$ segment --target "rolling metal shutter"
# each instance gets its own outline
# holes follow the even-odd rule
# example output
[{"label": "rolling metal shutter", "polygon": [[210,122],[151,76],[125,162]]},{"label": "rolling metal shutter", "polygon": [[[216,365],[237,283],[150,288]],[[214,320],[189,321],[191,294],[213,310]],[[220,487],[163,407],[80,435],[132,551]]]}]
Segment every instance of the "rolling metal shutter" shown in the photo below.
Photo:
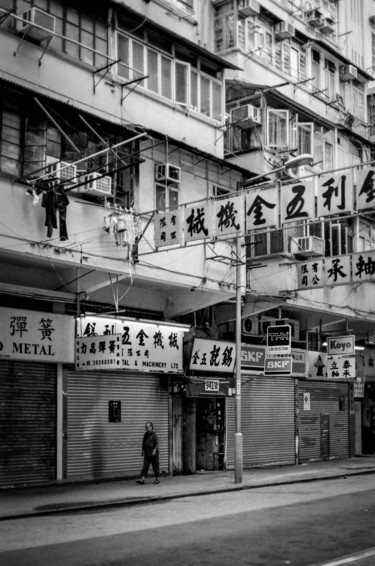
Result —
[{"label": "rolling metal shutter", "polygon": [[[168,376],[140,375],[129,375],[118,372],[106,372],[100,373],[67,371],[67,478],[78,476],[95,477],[116,475],[129,476],[139,475],[143,462],[141,450],[145,421],[152,421],[159,438],[160,448],[160,471],[169,472],[169,407]],[[109,401],[121,401],[121,422],[108,422]]]},{"label": "rolling metal shutter", "polygon": [[56,480],[56,365],[22,362],[0,361],[0,443],[1,447],[0,468],[0,486],[32,484]]},{"label": "rolling metal shutter", "polygon": [[294,379],[287,377],[266,378],[262,377],[243,378],[242,395],[243,460],[244,468],[258,465],[275,464],[285,465],[295,463],[295,412]]},{"label": "rolling metal shutter", "polygon": [[[241,428],[243,436],[243,467],[248,468],[260,465],[275,464],[295,464],[295,412],[294,379],[283,377],[270,378],[242,376],[241,407]],[[226,445],[227,457],[226,461],[227,469],[234,467],[235,403],[235,399],[227,398],[227,441]]]},{"label": "rolling metal shutter", "polygon": [[[300,381],[299,386],[298,402],[299,408],[299,462],[305,462],[322,459],[326,457],[333,458],[349,458],[349,384],[345,383],[304,382]],[[329,421],[328,437],[329,442],[327,453],[323,450],[321,430],[322,424],[322,417]],[[304,409],[304,397],[306,393],[310,396],[310,409]],[[340,408],[340,399],[344,400]]]}]

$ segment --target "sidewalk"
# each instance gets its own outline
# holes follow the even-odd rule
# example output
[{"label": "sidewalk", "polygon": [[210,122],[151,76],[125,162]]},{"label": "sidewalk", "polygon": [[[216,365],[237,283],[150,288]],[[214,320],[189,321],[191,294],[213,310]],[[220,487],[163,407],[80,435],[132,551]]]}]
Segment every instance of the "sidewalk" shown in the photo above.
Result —
[{"label": "sidewalk", "polygon": [[312,463],[295,466],[289,466],[258,468],[243,471],[243,481],[239,484],[234,484],[234,471],[202,472],[192,475],[161,478],[160,485],[154,485],[152,475],[144,486],[137,485],[134,480],[116,479],[79,483],[62,483],[41,487],[0,490],[0,521],[12,519],[82,510],[149,503],[155,501],[196,495],[257,488],[268,486],[346,477],[352,475],[375,474],[375,456],[363,456],[355,458]]}]

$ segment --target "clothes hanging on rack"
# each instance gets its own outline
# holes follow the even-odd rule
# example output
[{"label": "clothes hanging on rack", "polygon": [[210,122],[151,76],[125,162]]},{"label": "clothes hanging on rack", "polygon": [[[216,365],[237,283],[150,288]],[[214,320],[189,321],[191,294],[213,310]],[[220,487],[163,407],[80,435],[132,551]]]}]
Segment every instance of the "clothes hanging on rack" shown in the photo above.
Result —
[{"label": "clothes hanging on rack", "polygon": [[44,207],[46,212],[45,221],[45,225],[47,228],[47,238],[52,238],[53,230],[58,228],[57,219],[57,212],[59,216],[59,232],[60,240],[63,241],[68,240],[67,223],[66,224],[67,214],[67,207],[69,203],[68,197],[63,189],[59,187],[55,187],[52,183],[43,188],[42,207]]}]

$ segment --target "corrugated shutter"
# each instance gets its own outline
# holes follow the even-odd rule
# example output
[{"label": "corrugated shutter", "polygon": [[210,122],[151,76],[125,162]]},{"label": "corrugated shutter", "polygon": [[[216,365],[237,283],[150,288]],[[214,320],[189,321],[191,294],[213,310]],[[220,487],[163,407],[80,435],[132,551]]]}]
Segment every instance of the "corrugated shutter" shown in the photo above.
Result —
[{"label": "corrugated shutter", "polygon": [[0,443],[1,447],[0,468],[0,486],[40,483],[56,480],[56,365],[22,362],[0,361]]},{"label": "corrugated shutter", "polygon": [[295,464],[295,414],[294,379],[283,377],[268,378],[262,377],[243,378],[242,395],[243,458],[244,468],[258,465],[273,464]]},{"label": "corrugated shutter", "polygon": [[[242,376],[241,407],[241,428],[243,436],[243,468],[250,468],[258,465],[277,464],[295,464],[295,412],[294,379],[283,377],[270,378]],[[234,464],[235,405],[235,399],[227,398],[227,469],[233,468]]]},{"label": "corrugated shutter", "polygon": [[[300,381],[299,386],[298,402],[299,406],[299,456],[300,462],[304,462],[322,459],[325,454],[321,440],[321,426],[322,418],[329,417],[329,450],[327,456],[333,458],[349,458],[349,385],[345,383],[304,382]],[[310,409],[304,409],[304,396],[307,392],[310,397]],[[340,398],[343,398],[343,403],[340,408]]]},{"label": "corrugated shutter", "polygon": [[[139,474],[142,467],[141,446],[146,421],[151,420],[159,437],[160,445],[160,470],[169,472],[169,400],[167,376],[141,375],[128,375],[117,372],[109,372],[101,373],[68,371],[67,376],[67,474],[68,478],[75,476],[85,476],[89,477],[117,475],[130,476]],[[121,401],[121,422],[108,422],[108,401]]]}]

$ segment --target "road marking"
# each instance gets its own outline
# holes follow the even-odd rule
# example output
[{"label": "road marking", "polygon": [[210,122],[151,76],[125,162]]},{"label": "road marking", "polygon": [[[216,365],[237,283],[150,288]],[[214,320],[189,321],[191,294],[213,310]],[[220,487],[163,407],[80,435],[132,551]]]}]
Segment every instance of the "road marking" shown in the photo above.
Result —
[{"label": "road marking", "polygon": [[346,564],[350,564],[362,559],[370,557],[375,555],[375,547],[365,551],[354,554],[337,560],[321,563],[314,566],[341,566]]}]

